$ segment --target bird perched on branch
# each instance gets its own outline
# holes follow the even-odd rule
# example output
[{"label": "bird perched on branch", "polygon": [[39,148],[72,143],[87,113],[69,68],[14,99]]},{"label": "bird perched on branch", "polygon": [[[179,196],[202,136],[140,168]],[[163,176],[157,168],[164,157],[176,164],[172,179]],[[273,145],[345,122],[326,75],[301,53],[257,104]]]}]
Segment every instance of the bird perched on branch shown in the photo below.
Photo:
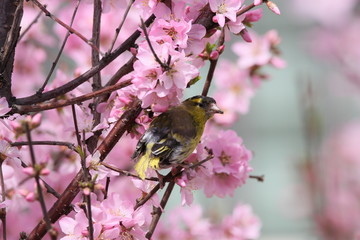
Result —
[{"label": "bird perched on branch", "polygon": [[150,167],[156,170],[175,166],[182,163],[194,150],[198,144],[203,133],[206,122],[216,113],[223,113],[217,106],[214,98],[203,96],[194,96],[184,101],[179,105],[171,108],[154,119],[147,130],[140,139],[132,156],[132,158],[137,160],[134,168],[141,179],[145,179],[146,175],[146,170]]}]

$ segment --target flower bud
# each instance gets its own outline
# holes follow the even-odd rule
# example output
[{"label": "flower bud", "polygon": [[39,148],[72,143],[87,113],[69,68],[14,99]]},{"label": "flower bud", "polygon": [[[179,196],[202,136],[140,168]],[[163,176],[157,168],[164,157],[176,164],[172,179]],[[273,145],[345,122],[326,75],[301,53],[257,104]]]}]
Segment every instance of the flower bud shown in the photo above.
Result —
[{"label": "flower bud", "polygon": [[275,3],[271,1],[267,1],[266,4],[269,9],[273,12],[278,15],[280,15],[280,10]]},{"label": "flower bud", "polygon": [[213,60],[217,60],[220,54],[219,53],[219,52],[215,50],[216,51],[212,51],[210,54],[210,59]]},{"label": "flower bud", "polygon": [[252,42],[251,36],[250,35],[246,28],[244,29],[240,32],[240,34],[244,41],[248,42]]}]

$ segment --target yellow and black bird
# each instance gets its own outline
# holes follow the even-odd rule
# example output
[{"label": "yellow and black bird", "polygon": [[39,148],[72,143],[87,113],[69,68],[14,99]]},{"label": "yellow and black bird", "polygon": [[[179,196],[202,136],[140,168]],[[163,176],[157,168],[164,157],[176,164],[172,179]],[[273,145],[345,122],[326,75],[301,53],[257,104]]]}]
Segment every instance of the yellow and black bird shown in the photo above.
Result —
[{"label": "yellow and black bird", "polygon": [[194,150],[198,144],[203,133],[206,121],[217,113],[223,113],[217,106],[214,98],[203,96],[194,96],[184,101],[179,105],[171,108],[154,119],[147,130],[140,139],[132,156],[132,158],[137,160],[135,170],[141,179],[145,179],[146,175],[146,170],[150,167],[154,169],[161,169],[171,167],[182,163]]}]

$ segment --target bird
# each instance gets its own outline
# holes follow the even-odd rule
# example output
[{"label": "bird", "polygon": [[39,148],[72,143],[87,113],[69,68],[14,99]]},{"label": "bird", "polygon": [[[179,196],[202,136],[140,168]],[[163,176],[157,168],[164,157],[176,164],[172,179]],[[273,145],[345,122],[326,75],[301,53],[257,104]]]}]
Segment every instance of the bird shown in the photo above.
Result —
[{"label": "bird", "polygon": [[148,128],[139,140],[137,144],[134,152],[131,158],[136,161],[134,168],[138,175],[143,181],[146,177],[146,172],[149,167],[156,170],[172,167],[182,164],[187,157],[192,153],[199,143],[205,127],[206,122],[215,114],[221,114],[223,113],[217,105],[215,100],[210,97],[197,95],[187,99],[180,104],[170,108],[152,120]]}]

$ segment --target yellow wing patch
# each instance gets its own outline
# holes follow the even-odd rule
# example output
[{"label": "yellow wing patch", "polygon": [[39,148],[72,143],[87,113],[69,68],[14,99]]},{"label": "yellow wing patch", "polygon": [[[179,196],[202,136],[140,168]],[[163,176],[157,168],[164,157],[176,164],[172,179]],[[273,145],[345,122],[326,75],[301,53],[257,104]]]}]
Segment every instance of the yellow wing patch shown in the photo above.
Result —
[{"label": "yellow wing patch", "polygon": [[149,166],[149,161],[148,156],[145,155],[141,157],[140,158],[135,165],[134,168],[137,173],[142,180],[144,180],[146,176],[146,171]]},{"label": "yellow wing patch", "polygon": [[137,163],[135,164],[134,168],[140,178],[143,180],[146,178],[146,172],[149,167],[150,167],[154,169],[159,169],[159,164],[160,160],[158,157],[152,158],[150,157],[151,151],[151,149],[154,144],[152,143],[153,144],[148,144],[146,151],[146,153],[138,159]]}]

